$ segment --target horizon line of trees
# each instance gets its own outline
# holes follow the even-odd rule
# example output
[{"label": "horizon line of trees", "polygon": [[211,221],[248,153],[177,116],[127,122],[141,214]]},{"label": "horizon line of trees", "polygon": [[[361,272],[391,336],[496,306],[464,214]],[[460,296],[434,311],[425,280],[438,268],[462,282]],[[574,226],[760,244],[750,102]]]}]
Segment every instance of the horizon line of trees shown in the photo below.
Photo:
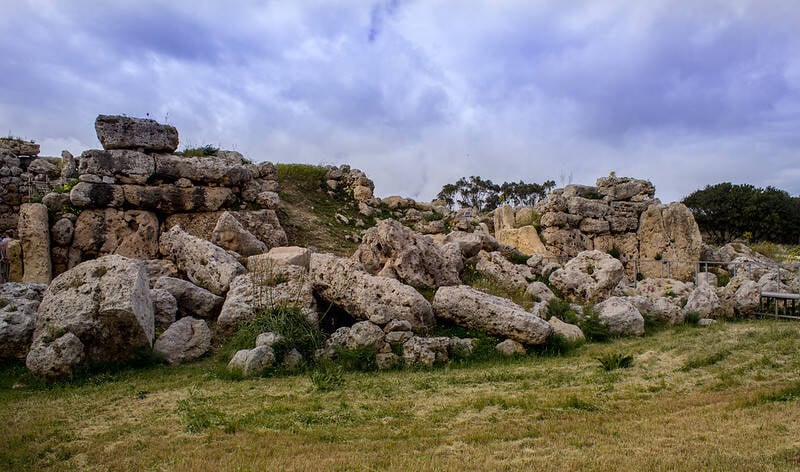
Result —
[{"label": "horizon line of trees", "polygon": [[482,212],[491,211],[504,204],[533,206],[539,200],[545,197],[548,192],[555,187],[555,181],[549,180],[542,183],[527,183],[521,180],[517,182],[504,182],[500,184],[495,184],[489,179],[484,179],[478,176],[462,177],[454,183],[444,185],[436,198],[443,201],[451,208],[457,205],[463,208],[477,208]]}]

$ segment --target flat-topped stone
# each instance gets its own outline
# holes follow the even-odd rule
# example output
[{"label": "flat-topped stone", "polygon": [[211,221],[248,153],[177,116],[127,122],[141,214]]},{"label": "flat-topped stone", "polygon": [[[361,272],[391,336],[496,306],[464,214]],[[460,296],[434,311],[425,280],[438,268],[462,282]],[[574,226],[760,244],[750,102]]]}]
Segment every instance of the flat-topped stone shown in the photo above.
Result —
[{"label": "flat-topped stone", "polygon": [[173,126],[159,124],[155,120],[112,115],[99,115],[96,120],[95,127],[98,139],[106,150],[123,149],[140,150],[146,152],[173,152],[177,149],[179,140],[177,129]]}]

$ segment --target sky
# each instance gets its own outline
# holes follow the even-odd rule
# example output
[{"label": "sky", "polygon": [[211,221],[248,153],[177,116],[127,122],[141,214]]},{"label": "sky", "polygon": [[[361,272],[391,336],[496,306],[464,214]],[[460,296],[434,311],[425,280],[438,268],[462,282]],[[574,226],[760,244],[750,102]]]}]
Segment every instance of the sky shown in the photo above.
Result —
[{"label": "sky", "polygon": [[364,170],[375,183],[377,196],[401,195],[428,202],[444,185],[474,174],[496,182],[513,181],[593,184],[598,177],[614,174],[651,180],[661,201],[675,201],[704,186],[727,181],[780,188],[800,195],[800,4],[797,0],[707,0],[421,1],[115,0],[0,0],[0,132],[37,141],[44,156],[100,148],[93,124],[97,114],[123,114],[166,122],[179,129],[181,148],[208,144],[238,151],[254,161],[348,165]]}]

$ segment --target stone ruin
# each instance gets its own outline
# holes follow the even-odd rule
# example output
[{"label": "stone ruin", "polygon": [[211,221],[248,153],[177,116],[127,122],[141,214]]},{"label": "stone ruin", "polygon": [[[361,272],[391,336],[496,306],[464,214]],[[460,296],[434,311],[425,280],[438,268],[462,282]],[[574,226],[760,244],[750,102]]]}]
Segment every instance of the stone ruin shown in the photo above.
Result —
[{"label": "stone ruin", "polygon": [[[173,154],[178,147],[178,134],[175,128],[150,120],[100,115],[96,122],[97,135],[105,149],[84,151],[73,163],[67,154],[61,163],[50,159],[35,159],[25,167],[29,175],[43,175],[39,169],[46,169],[50,177],[60,176],[62,184],[35,203],[19,194],[26,189],[20,184],[5,187],[3,228],[16,228],[23,247],[24,269],[23,281],[44,283],[81,262],[109,254],[116,254],[144,260],[158,258],[158,235],[177,224],[188,233],[249,255],[230,235],[231,227],[241,228],[252,236],[250,243],[257,252],[287,244],[286,236],[274,210],[279,203],[276,167],[270,162],[254,164],[235,151],[219,151],[212,155],[192,157]],[[6,169],[11,164],[11,175],[18,174],[21,183],[26,177],[20,158],[5,154]],[[17,210],[19,217],[9,216]]]},{"label": "stone ruin", "polygon": [[[9,247],[14,283],[0,284],[0,359],[24,359],[32,373],[50,379],[68,378],[77,366],[129,359],[143,349],[155,349],[170,363],[189,361],[209,351],[213,336],[228,334],[265,304],[286,303],[296,306],[314,324],[331,307],[345,314],[350,323],[338,326],[314,358],[335,357],[339,349],[373,348],[379,369],[401,364],[428,367],[474,349],[473,339],[429,337],[428,332],[439,320],[505,338],[495,349],[510,356],[546,342],[555,332],[574,343],[584,339],[580,328],[550,315],[547,302],[556,298],[551,286],[580,313],[582,303],[593,302],[600,321],[615,335],[642,335],[645,321],[679,324],[690,311],[711,317],[755,314],[760,290],[797,290],[798,278],[790,273],[783,279],[772,265],[745,248],[729,245],[708,254],[730,271],[741,261],[760,263],[759,270],[736,274],[727,286],[718,287],[713,273],[692,283],[693,271],[674,267],[670,279],[642,264],[639,272],[647,277],[637,285],[624,277],[626,260],[699,260],[703,248],[699,230],[687,208],[679,203],[661,205],[648,181],[613,177],[599,179],[595,187],[572,185],[554,191],[534,207],[503,207],[486,216],[472,209],[451,210],[439,202],[424,203],[397,196],[376,199],[372,182],[362,171],[345,166],[327,168],[325,179],[329,192],[347,192],[364,217],[375,217],[376,224],[357,233],[360,245],[350,257],[320,254],[308,248],[290,247],[275,210],[280,203],[276,167],[269,162],[254,164],[235,151],[215,151],[212,155],[188,156],[177,154],[178,130],[149,120],[100,115],[95,126],[104,149],[84,151],[76,160],[67,153],[60,159],[19,156],[7,148],[3,153],[2,229],[17,227],[19,241]],[[304,360],[296,349],[277,355],[275,333],[264,333],[231,359],[230,368],[252,376],[275,364],[298,365]],[[534,304],[528,308],[464,284],[465,268],[510,292],[523,295]],[[49,185],[55,179],[59,186],[38,198],[25,184]]]}]

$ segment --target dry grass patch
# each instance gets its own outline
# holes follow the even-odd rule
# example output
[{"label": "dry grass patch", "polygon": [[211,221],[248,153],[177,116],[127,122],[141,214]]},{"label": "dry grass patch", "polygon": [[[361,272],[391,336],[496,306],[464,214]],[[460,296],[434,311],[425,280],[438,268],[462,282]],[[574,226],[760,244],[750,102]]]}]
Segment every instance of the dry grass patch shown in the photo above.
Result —
[{"label": "dry grass patch", "polygon": [[[566,356],[530,356],[497,364],[450,365],[431,371],[403,371],[343,374],[344,385],[331,391],[317,391],[305,375],[234,381],[214,376],[215,359],[177,368],[157,367],[90,378],[71,386],[10,388],[21,373],[7,368],[0,384],[0,470],[530,470],[796,470],[800,439],[800,356],[797,352],[800,324],[771,321],[720,324],[710,329],[678,327],[643,338],[584,345]],[[635,360],[629,368],[603,371],[595,359],[614,352],[630,354]]]}]

